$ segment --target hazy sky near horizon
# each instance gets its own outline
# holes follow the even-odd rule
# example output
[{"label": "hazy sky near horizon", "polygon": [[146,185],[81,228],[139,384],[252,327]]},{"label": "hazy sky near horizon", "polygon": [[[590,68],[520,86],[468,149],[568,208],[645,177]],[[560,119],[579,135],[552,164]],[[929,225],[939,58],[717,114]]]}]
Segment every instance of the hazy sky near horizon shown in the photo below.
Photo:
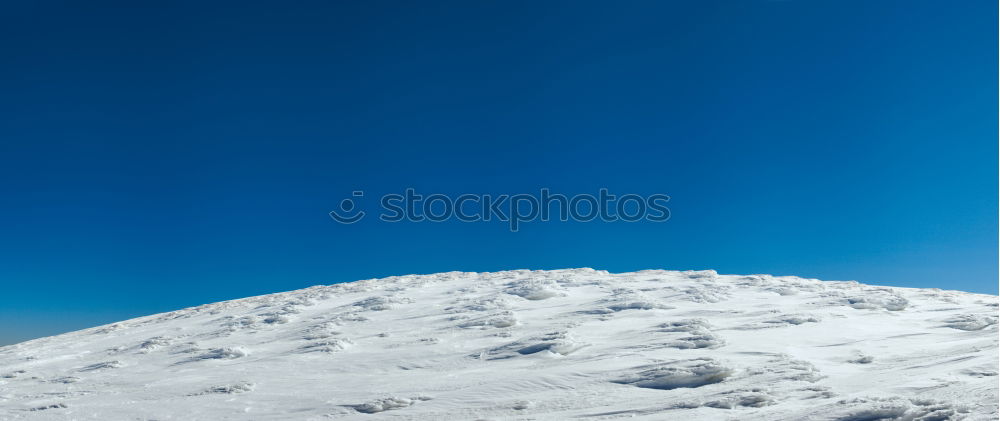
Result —
[{"label": "hazy sky near horizon", "polygon": [[[0,345],[182,307],[321,284],[409,273],[591,267],[617,272],[651,268],[716,270],[726,273],[765,273],[997,294],[997,2],[992,1],[425,2],[78,2],[8,2],[0,15],[0,216]],[[664,223],[533,222],[514,234],[502,223],[384,223],[370,218],[349,226],[336,223],[326,214],[357,189],[369,200],[410,187],[423,193],[532,194],[545,187],[559,193],[668,194],[671,219]]]}]

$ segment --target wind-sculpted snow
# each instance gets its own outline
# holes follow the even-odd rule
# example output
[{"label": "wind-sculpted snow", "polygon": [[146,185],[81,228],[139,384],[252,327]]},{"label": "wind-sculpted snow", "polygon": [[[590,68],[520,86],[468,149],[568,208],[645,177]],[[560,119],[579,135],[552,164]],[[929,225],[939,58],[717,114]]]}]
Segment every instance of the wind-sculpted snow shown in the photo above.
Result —
[{"label": "wind-sculpted snow", "polygon": [[631,384],[639,387],[657,389],[695,388],[721,382],[732,374],[732,370],[711,359],[699,359],[658,364],[648,367],[638,373],[618,382],[624,384]]},{"label": "wind-sculpted snow", "polygon": [[585,269],[555,271],[459,272],[358,281],[198,306],[0,348],[0,420],[327,420],[331,419],[490,420],[642,419],[805,420],[998,420],[998,297],[953,291],[879,287],[852,282],[829,282],[791,277],[719,275],[713,271],[645,271],[617,274]]}]

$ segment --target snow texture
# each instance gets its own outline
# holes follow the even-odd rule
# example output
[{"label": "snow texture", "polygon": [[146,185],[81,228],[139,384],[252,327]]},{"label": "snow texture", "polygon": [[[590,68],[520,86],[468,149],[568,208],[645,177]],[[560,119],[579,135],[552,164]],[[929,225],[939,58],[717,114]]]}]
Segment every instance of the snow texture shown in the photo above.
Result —
[{"label": "snow texture", "polygon": [[934,289],[891,288],[789,277],[720,275],[712,271],[646,271],[616,274],[588,269],[483,273],[448,273],[358,281],[210,304],[126,321],[0,348],[0,420],[510,420],[623,419],[905,421],[998,419],[998,297]]}]

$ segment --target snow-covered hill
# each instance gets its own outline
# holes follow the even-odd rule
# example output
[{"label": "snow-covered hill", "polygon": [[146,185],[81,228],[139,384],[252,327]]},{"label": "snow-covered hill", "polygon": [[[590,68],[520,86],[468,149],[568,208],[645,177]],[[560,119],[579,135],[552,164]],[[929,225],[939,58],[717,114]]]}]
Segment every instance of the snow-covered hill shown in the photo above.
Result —
[{"label": "snow-covered hill", "polygon": [[587,269],[438,274],[359,281],[205,305],[0,348],[0,419],[162,420],[371,419],[465,420],[488,419],[591,419],[890,420],[998,419],[998,297],[951,291],[881,287],[789,277],[719,275],[712,271],[685,272],[655,271],[615,274]]}]

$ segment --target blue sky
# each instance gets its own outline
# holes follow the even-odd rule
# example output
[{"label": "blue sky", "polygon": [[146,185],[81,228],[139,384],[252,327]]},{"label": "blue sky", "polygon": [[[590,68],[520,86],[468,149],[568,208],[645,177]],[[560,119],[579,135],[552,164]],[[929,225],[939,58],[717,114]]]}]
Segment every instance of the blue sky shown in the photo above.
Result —
[{"label": "blue sky", "polygon": [[[652,268],[717,270],[727,273],[768,273],[997,294],[997,2],[984,1],[480,2],[242,2],[173,2],[155,7],[139,2],[24,2],[4,5],[0,18],[0,202],[0,344],[172,309],[319,284],[411,273],[588,267],[618,271]],[[666,223],[528,223],[514,234],[502,223],[335,223],[326,215],[355,190],[366,190],[366,199],[407,189],[452,195],[533,193],[544,187],[563,194],[594,193],[603,186],[616,193],[669,194],[672,218]]]}]

